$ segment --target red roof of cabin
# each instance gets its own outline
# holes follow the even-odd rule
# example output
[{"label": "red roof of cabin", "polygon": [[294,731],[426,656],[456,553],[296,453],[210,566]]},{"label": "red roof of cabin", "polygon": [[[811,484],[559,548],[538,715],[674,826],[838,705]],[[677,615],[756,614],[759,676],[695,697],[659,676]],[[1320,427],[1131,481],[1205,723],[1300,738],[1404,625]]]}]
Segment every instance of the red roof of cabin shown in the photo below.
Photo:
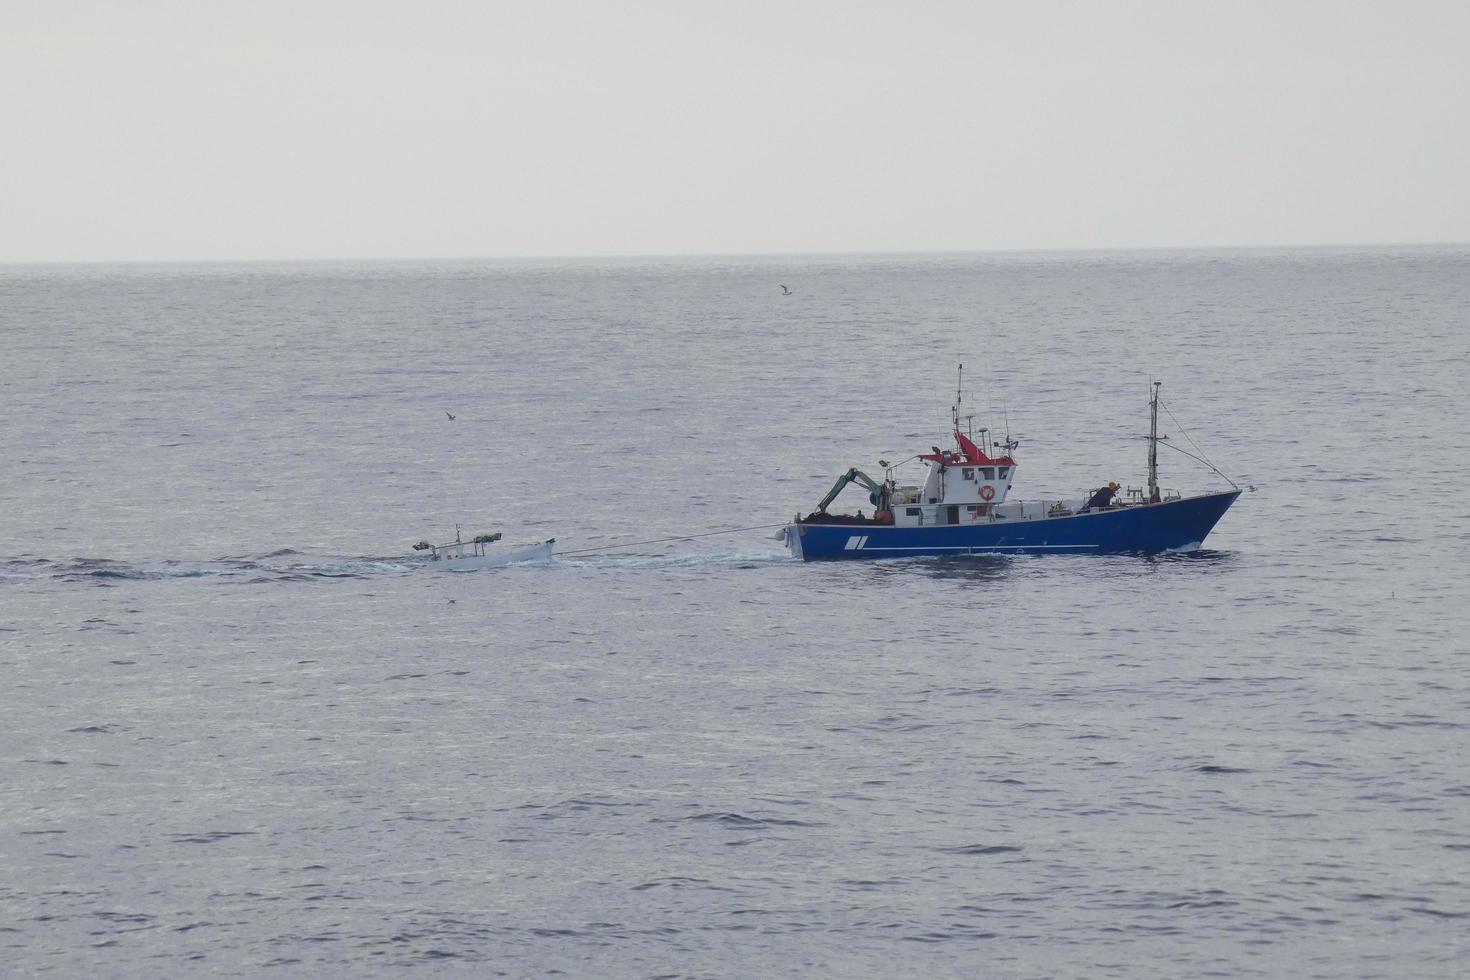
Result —
[{"label": "red roof of cabin", "polygon": [[983,452],[968,438],[956,430],[954,436],[961,450],[959,454],[951,454],[948,460],[937,454],[922,454],[918,458],[948,466],[1014,465],[1014,461],[1007,456],[992,459]]}]

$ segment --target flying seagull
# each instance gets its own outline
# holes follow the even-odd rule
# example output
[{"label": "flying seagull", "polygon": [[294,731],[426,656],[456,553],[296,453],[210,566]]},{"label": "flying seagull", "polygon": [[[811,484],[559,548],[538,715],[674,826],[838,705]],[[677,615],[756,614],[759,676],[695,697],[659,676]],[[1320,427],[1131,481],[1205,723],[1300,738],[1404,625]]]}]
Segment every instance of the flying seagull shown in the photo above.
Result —
[{"label": "flying seagull", "polygon": [[450,413],[446,410],[445,414],[446,414],[449,420],[452,421],[456,419],[455,415]]},{"label": "flying seagull", "polygon": [[782,284],[778,284],[782,290],[784,295],[792,295],[792,291],[786,285]]}]

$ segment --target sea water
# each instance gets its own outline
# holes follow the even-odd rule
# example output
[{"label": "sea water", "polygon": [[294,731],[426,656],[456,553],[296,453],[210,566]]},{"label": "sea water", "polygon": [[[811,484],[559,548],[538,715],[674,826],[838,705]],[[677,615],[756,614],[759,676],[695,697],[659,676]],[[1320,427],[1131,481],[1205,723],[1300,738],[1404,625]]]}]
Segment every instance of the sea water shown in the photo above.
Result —
[{"label": "sea water", "polygon": [[[0,269],[0,973],[116,976],[401,974],[737,977],[1464,976],[1470,958],[1470,428],[1470,248],[1393,249]],[[1109,480],[1142,484],[1150,380],[1161,380],[1169,445],[1203,455],[1247,491],[1198,553],[1159,557],[1025,557],[802,564],[787,557],[769,528],[813,507],[839,473],[944,444],[960,361],[971,424],[1019,439],[1018,497],[1076,496]],[[556,536],[562,558],[454,576],[426,570],[409,546],[453,539],[456,528],[520,543]],[[1162,449],[1163,485],[1190,492],[1228,487],[1211,469]],[[614,545],[750,527],[750,531],[614,549]]]}]

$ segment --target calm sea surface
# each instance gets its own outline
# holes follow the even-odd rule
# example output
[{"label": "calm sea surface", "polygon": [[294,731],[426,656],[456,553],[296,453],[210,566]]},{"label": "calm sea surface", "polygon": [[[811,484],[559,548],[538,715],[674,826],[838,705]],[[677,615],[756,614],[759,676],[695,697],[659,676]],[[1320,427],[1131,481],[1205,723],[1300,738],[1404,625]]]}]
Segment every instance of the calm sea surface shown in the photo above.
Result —
[{"label": "calm sea surface", "polygon": [[[0,975],[439,975],[619,977],[1465,977],[1470,957],[1470,248],[590,262],[0,268]],[[1143,478],[1148,379],[1162,378],[1171,443],[1190,437],[1247,492],[1197,555],[798,564],[763,529],[456,576],[414,566],[411,543],[492,529],[574,550],[780,522],[813,506],[840,471],[942,443],[958,359],[979,419],[1020,437],[1017,495],[1030,498]],[[1165,451],[1163,484],[1194,492],[1226,485],[1203,466]]]}]

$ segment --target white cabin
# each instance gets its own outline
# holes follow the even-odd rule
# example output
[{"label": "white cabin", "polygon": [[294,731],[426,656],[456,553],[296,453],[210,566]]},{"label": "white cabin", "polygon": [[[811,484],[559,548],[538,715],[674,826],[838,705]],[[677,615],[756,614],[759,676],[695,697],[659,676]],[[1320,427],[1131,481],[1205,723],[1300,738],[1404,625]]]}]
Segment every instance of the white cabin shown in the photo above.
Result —
[{"label": "white cabin", "polygon": [[955,437],[960,449],[955,452],[941,452],[920,456],[930,470],[922,488],[915,486],[894,487],[891,497],[893,523],[900,528],[971,523],[990,520],[996,508],[1005,501],[1015,476],[1016,462],[1009,456],[991,459],[969,439],[956,430]]}]

